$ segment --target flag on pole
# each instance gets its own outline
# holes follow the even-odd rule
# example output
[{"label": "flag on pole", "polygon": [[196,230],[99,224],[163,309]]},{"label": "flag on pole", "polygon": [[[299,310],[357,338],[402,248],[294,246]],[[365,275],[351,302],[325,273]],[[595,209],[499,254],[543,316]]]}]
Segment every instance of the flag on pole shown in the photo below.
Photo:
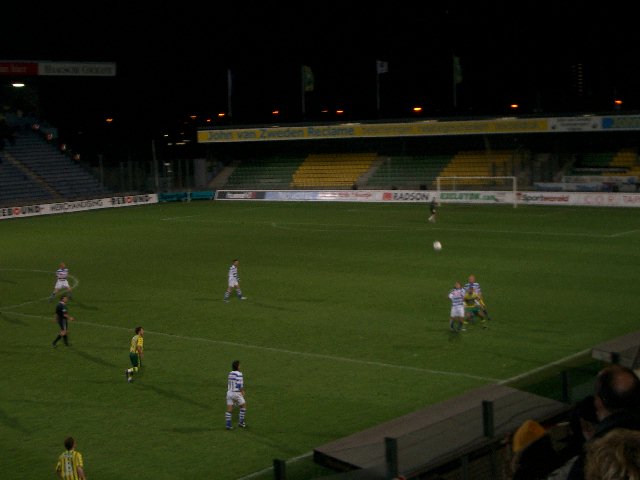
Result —
[{"label": "flag on pole", "polygon": [[302,65],[302,76],[303,92],[310,92],[314,90],[314,75],[312,69],[306,65]]},{"label": "flag on pole", "polygon": [[378,74],[385,73],[389,72],[388,71],[388,62],[386,61],[377,60],[376,63],[376,70]]},{"label": "flag on pole", "polygon": [[233,77],[232,72],[229,67],[227,70],[227,113],[230,118],[233,116],[232,104],[233,88]]},{"label": "flag on pole", "polygon": [[460,63],[460,59],[459,57],[454,55],[453,58],[453,80],[455,85],[456,85],[462,82],[463,77],[462,76],[462,69]]}]

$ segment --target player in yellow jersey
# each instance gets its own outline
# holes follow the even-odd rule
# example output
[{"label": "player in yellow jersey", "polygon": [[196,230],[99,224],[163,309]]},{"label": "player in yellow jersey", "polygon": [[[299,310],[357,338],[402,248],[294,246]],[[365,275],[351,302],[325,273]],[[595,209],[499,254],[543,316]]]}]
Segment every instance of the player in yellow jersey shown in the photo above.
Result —
[{"label": "player in yellow jersey", "polygon": [[65,439],[64,443],[66,450],[59,457],[56,467],[57,476],[61,479],[66,480],[86,480],[82,455],[75,450],[77,444],[72,436]]},{"label": "player in yellow jersey", "polygon": [[480,303],[481,298],[475,291],[473,286],[468,287],[464,296],[464,306],[466,321],[471,323],[475,323],[477,317],[481,318],[481,322],[484,329],[486,321],[484,311]]},{"label": "player in yellow jersey", "polygon": [[132,367],[125,370],[125,374],[128,382],[133,382],[133,374],[138,372],[141,367],[142,359],[144,355],[144,342],[143,338],[144,334],[144,330],[141,326],[135,328],[135,334],[132,338],[130,344],[129,355]]}]

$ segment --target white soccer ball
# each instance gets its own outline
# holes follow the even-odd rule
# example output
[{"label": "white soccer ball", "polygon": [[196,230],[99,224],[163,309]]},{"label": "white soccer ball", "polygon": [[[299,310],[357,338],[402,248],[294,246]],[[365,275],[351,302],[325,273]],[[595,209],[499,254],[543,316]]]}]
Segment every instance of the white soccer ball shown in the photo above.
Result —
[{"label": "white soccer ball", "polygon": [[433,243],[433,247],[435,251],[440,251],[442,248],[442,244],[438,241],[434,241]]}]

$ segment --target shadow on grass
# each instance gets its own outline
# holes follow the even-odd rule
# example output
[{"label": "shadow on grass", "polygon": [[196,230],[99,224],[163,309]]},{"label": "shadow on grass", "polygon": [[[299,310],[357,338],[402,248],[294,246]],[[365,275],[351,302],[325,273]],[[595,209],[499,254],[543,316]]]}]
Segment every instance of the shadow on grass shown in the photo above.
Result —
[{"label": "shadow on grass", "polygon": [[451,343],[456,343],[462,341],[462,336],[463,336],[465,332],[460,332],[448,330],[447,334],[448,340]]},{"label": "shadow on grass", "polygon": [[73,298],[69,301],[74,303],[72,304],[82,309],[92,311],[96,311],[101,310],[97,307],[92,305],[88,305],[75,299],[76,298]]},{"label": "shadow on grass", "polygon": [[0,423],[1,423],[14,430],[19,431],[23,433],[29,433],[29,430],[22,425],[19,420],[15,418],[10,416],[4,411],[0,408]]},{"label": "shadow on grass", "polygon": [[[69,349],[70,352],[92,362],[99,365],[104,366],[111,368],[117,369],[118,366],[99,357],[88,353],[81,350],[74,349],[72,345]],[[72,343],[74,342],[69,342]]]},{"label": "shadow on grass", "polygon": [[[166,429],[166,431],[171,432],[182,434],[191,434],[196,433],[209,432],[217,428],[212,427],[208,428],[200,427],[175,427],[170,429]],[[218,429],[223,429],[225,425],[221,424]]]},{"label": "shadow on grass", "polygon": [[[250,301],[249,299],[251,305],[253,306],[254,305],[262,308],[275,310],[282,311],[295,311],[295,309],[291,308],[286,308],[280,305],[266,304],[266,303]],[[234,300],[238,300],[235,303],[243,303],[246,301],[239,300],[237,299],[232,299],[230,303],[234,303],[234,302]]]},{"label": "shadow on grass", "polygon": [[169,399],[176,400],[199,407],[203,409],[209,410],[211,409],[211,405],[198,402],[187,396],[182,395],[173,390],[168,389],[159,387],[156,385],[149,385],[142,382],[137,382],[134,378],[134,383],[140,388],[152,391],[161,396]]},{"label": "shadow on grass", "polygon": [[13,317],[9,314],[6,314],[1,311],[0,312],[0,318],[7,322],[8,323],[10,323],[18,325],[26,325],[28,324],[24,322],[15,317]]}]

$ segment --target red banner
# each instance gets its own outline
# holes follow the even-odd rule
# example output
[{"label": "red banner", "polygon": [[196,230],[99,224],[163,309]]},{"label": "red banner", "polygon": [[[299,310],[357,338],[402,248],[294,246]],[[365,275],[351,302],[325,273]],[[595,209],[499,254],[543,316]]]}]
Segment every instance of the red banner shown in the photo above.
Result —
[{"label": "red banner", "polygon": [[38,75],[38,63],[34,62],[8,62],[0,62],[0,76],[34,76]]}]

